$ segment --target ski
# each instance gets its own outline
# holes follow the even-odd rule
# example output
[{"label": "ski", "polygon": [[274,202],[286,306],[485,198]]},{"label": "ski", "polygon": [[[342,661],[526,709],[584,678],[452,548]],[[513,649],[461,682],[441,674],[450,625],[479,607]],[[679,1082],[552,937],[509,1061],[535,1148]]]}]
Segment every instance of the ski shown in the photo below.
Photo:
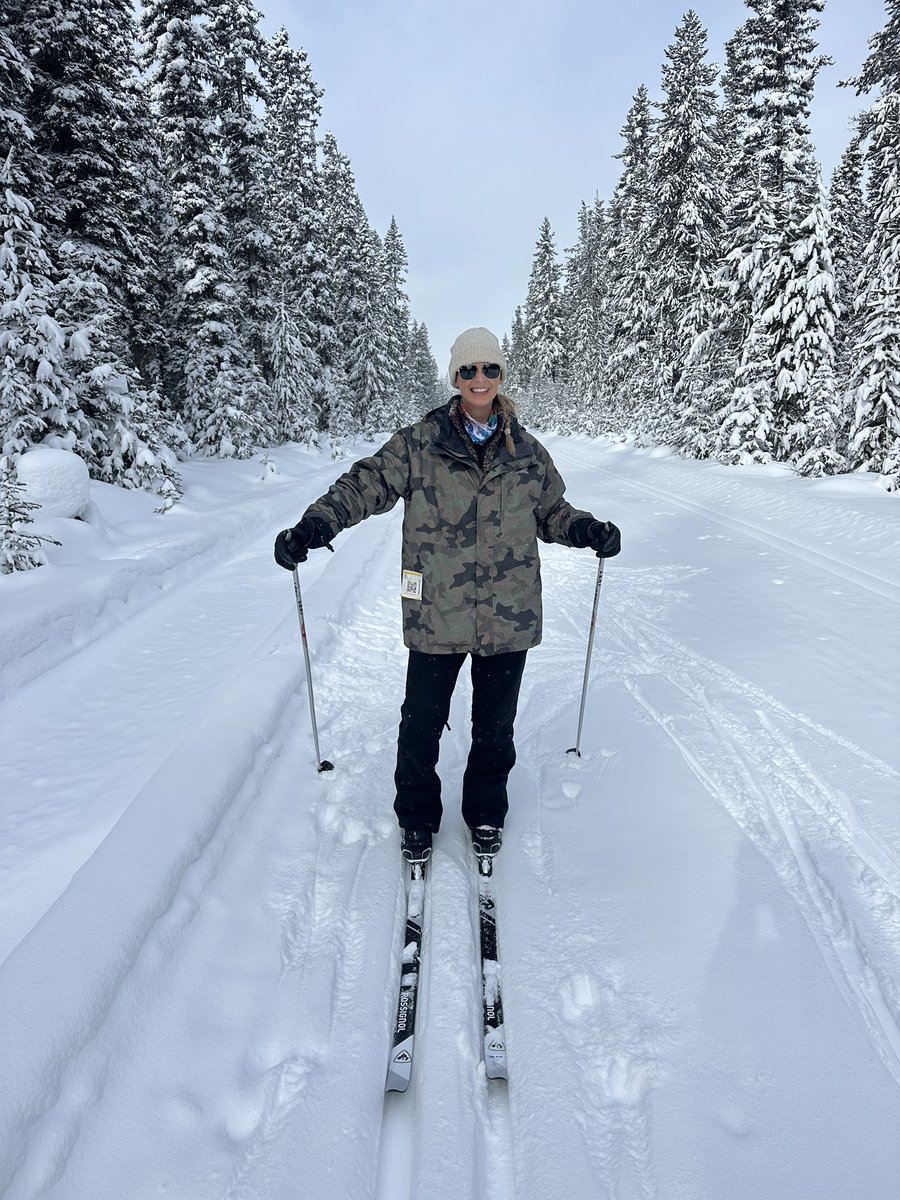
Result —
[{"label": "ski", "polygon": [[385,1091],[406,1092],[410,1082],[413,1062],[416,1016],[421,954],[426,868],[426,861],[411,862],[407,898],[405,941],[401,957],[399,997]]},{"label": "ski", "polygon": [[480,935],[483,1006],[484,1060],[487,1077],[491,1079],[508,1079],[507,1064],[495,911],[495,897],[492,871],[493,855],[476,853],[478,868]]}]

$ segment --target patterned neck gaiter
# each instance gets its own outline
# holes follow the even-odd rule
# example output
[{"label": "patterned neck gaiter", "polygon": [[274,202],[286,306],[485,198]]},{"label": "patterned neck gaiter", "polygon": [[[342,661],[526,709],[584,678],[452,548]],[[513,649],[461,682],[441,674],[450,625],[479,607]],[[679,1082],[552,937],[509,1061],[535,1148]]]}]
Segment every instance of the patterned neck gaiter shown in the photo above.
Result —
[{"label": "patterned neck gaiter", "polygon": [[492,413],[486,424],[476,421],[460,404],[459,411],[462,416],[466,431],[468,435],[474,443],[480,445],[486,443],[497,429],[498,418],[496,413]]}]

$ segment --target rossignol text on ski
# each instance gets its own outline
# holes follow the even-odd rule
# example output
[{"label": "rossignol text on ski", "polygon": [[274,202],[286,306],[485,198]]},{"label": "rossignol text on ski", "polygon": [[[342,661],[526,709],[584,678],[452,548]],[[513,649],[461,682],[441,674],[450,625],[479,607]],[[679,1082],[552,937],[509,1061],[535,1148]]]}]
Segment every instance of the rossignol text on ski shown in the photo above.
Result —
[{"label": "rossignol text on ski", "polygon": [[496,909],[493,874],[493,854],[479,854],[476,847],[478,871],[480,950],[483,1006],[483,1050],[486,1075],[492,1079],[508,1079],[508,1073],[495,909]]},{"label": "rossignol text on ski", "polygon": [[427,868],[426,859],[411,862],[407,893],[407,909],[404,945],[401,955],[399,996],[385,1091],[406,1091],[410,1082],[413,1063],[417,1006],[419,985],[426,874]]}]

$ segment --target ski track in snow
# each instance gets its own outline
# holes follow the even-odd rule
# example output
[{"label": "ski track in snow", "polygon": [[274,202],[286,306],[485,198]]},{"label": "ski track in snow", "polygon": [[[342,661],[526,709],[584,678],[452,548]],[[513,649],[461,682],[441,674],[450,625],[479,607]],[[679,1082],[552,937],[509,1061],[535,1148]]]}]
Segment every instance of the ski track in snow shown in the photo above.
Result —
[{"label": "ski track in snow", "polygon": [[[826,530],[819,529],[824,515],[817,505],[792,498],[790,534],[771,528],[770,522],[785,521],[784,510],[768,495],[760,495],[752,486],[732,477],[733,468],[717,489],[706,476],[702,482],[706,499],[719,498],[720,508],[692,499],[683,493],[686,480],[682,472],[672,479],[672,488],[665,490],[643,479],[626,478],[601,466],[589,455],[566,446],[559,455],[560,462],[568,462],[589,468],[614,483],[687,512],[694,513],[715,524],[784,553],[888,600],[900,604],[900,579],[887,577],[849,562],[846,556],[856,552],[858,543],[863,543],[865,531],[850,511],[839,512]],[[741,512],[752,512],[761,523],[755,524],[734,515],[735,500],[741,503]],[[825,548],[836,541],[841,542],[846,557],[839,558]],[[821,546],[810,545],[810,536],[814,533]],[[900,553],[900,544],[894,535],[893,548]]]},{"label": "ski track in snow", "polygon": [[[880,1057],[896,1081],[900,1083],[900,867],[900,852],[872,830],[847,793],[828,780],[839,776],[865,795],[896,795],[900,772],[838,733],[791,709],[732,671],[688,649],[660,627],[654,601],[660,585],[673,585],[693,568],[611,574],[606,586],[618,594],[605,610],[602,664],[595,664],[595,674],[619,679],[642,708],[665,732],[700,781],[766,857],[797,904],[833,976],[851,1006],[858,1012]],[[565,577],[578,569],[560,560],[552,602],[571,609]],[[845,868],[839,873],[819,861],[825,854],[841,856]]]},{"label": "ski track in snow", "polygon": [[[31,688],[31,613],[15,625],[15,653],[4,667],[4,678],[19,687],[0,703],[0,721],[8,736],[4,782],[17,801],[0,815],[0,872],[16,902],[15,920],[9,919],[1,902],[0,960],[29,928],[19,923],[44,911],[106,834],[178,740],[259,651],[272,629],[283,621],[284,605],[270,575],[260,588],[248,574],[248,558],[263,536],[268,550],[271,533],[294,507],[279,488],[251,504],[252,523],[241,510],[224,516],[224,532],[218,541],[220,513],[207,514],[203,529],[188,540],[198,558],[184,561],[184,555],[146,552],[138,559],[145,573],[134,580],[132,563],[115,560],[99,566],[114,573],[111,589],[116,601],[104,602],[103,614],[85,605],[79,592],[62,609],[79,623],[74,638],[42,638],[42,675]],[[81,752],[112,726],[119,737],[92,757]],[[36,605],[36,629],[45,631],[41,605]],[[23,892],[34,893],[30,909],[17,899]]]},{"label": "ski track in snow", "polygon": [[[124,962],[116,963],[90,999],[85,1026],[65,1048],[42,1079],[31,1112],[20,1117],[14,1156],[4,1156],[0,1177],[7,1181],[3,1196],[54,1195],[111,1072],[128,1059],[128,1048],[148,995],[152,997],[158,972],[167,972],[213,878],[234,828],[258,794],[251,785],[255,773],[241,741],[234,743],[234,764],[218,764],[224,778],[241,779],[249,771],[251,782],[236,795],[224,788],[217,798],[221,814],[200,845],[172,848],[173,858],[184,852],[188,863],[177,868],[171,884],[154,898],[155,912],[134,914],[132,944]],[[318,1034],[326,1043],[335,1023],[353,1004],[335,985],[335,949],[341,953],[343,973],[351,973],[364,954],[367,929],[360,917],[363,904],[352,892],[344,896],[348,875],[345,862],[329,877],[327,857],[336,847],[356,844],[352,851],[361,860],[360,839],[367,834],[382,840],[394,827],[393,821],[372,822],[369,800],[357,789],[357,802],[362,811],[354,818],[335,798],[319,807],[317,854],[321,862],[310,889],[310,935],[302,965],[304,975],[314,976],[322,959],[328,962],[329,990],[314,999],[312,1011],[329,1014],[330,1025]],[[256,1194],[251,1165],[260,1158],[260,1148],[274,1141],[291,1116],[316,1057],[289,1056],[270,1070],[265,1102],[228,1194]],[[296,904],[279,897],[283,938],[283,973],[297,968]],[[353,624],[353,588],[337,621]],[[274,644],[256,651],[267,657],[284,639],[278,633]],[[284,702],[283,694],[275,693],[274,721]],[[297,715],[291,714],[291,737],[297,738]],[[327,925],[337,910],[343,917],[337,927]],[[256,708],[253,719],[263,728],[263,712]],[[293,692],[297,675],[296,662],[290,666]],[[296,652],[300,634],[292,638],[291,653]],[[329,879],[338,881],[333,895],[329,895]],[[296,628],[296,615],[287,618]],[[352,549],[345,560],[353,563]]]}]

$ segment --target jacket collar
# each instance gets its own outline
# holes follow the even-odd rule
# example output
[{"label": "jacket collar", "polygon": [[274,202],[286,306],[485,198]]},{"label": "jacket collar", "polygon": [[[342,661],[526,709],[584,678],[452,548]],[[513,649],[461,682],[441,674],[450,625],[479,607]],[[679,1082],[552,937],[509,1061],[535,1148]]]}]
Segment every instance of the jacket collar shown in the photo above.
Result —
[{"label": "jacket collar", "polygon": [[[469,450],[451,417],[451,407],[460,397],[454,396],[450,401],[428,413],[425,418],[437,426],[437,432],[431,446],[434,450],[468,462],[477,467],[477,462]],[[522,431],[517,419],[513,417],[510,424],[511,435],[516,449],[516,458],[510,455],[503,432],[499,433],[499,440],[490,470],[514,466],[534,456],[533,448],[522,438]]]}]

